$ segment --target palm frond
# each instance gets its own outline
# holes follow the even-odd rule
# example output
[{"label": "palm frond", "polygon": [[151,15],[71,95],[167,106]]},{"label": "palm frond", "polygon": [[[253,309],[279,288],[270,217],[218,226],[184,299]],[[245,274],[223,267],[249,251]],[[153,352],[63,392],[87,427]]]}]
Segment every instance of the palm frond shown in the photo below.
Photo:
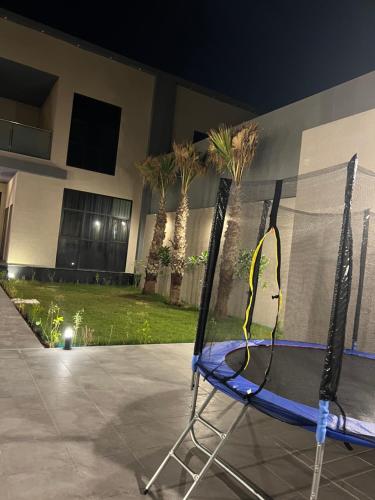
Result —
[{"label": "palm frond", "polygon": [[175,159],[177,169],[181,179],[181,189],[182,193],[186,194],[194,178],[203,174],[206,170],[206,165],[201,160],[200,154],[195,150],[194,146],[191,142],[180,144],[174,143],[173,148]]},{"label": "palm frond", "polygon": [[210,162],[213,163],[219,172],[223,172],[224,170],[228,169],[232,161],[232,133],[229,127],[223,125],[216,130],[210,130],[208,134],[209,140],[208,154]]},{"label": "palm frond", "polygon": [[153,189],[157,189],[162,196],[164,197],[168,188],[173,184],[176,178],[176,166],[174,156],[172,153],[166,154],[155,157],[148,157],[142,162],[137,163],[136,166],[147,184]]},{"label": "palm frond", "polygon": [[231,175],[236,184],[240,184],[244,173],[245,169],[250,167],[257,147],[259,135],[258,127],[256,123],[252,123],[245,125],[238,130],[234,132],[226,126],[222,126],[217,130],[210,130],[209,137],[210,142],[208,150],[210,161],[216,166],[217,170],[221,173],[225,171]]}]

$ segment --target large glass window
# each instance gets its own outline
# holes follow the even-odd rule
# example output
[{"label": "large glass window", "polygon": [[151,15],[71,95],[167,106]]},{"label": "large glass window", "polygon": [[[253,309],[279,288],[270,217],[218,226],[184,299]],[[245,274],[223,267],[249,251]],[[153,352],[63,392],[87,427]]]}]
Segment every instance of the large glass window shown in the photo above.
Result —
[{"label": "large glass window", "polygon": [[57,267],[76,269],[84,269],[114,271],[121,272],[125,270],[131,217],[132,201],[73,190],[65,189],[64,192],[61,223],[56,263]]},{"label": "large glass window", "polygon": [[115,171],[116,159],[121,117],[121,108],[117,106],[78,94],[74,95],[69,142],[67,160],[68,165],[107,174],[114,175]]}]

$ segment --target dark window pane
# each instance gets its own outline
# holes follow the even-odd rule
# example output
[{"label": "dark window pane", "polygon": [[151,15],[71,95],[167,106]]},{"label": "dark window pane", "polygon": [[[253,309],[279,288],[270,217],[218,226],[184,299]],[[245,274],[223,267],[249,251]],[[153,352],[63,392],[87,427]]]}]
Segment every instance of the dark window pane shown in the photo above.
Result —
[{"label": "dark window pane", "polygon": [[63,204],[63,208],[68,208],[78,210],[84,210],[85,198],[84,196],[85,194],[80,191],[65,189],[64,191]]},{"label": "dark window pane", "polygon": [[114,175],[116,162],[119,133],[121,117],[121,108],[101,101],[84,96],[76,93],[74,97],[68,150],[67,163],[70,165],[107,174]]},{"label": "dark window pane", "polygon": [[127,248],[124,244],[113,243],[111,244],[107,244],[107,265],[106,270],[110,271],[121,272],[125,271],[126,258],[127,254]]},{"label": "dark window pane", "polygon": [[61,229],[61,235],[64,236],[76,237],[80,237],[81,231],[83,213],[74,211],[64,210],[63,215],[63,219]]},{"label": "dark window pane", "polygon": [[102,242],[94,242],[84,241],[81,243],[80,262],[80,268],[84,269],[101,270],[106,270],[107,268],[106,248],[106,244]]},{"label": "dark window pane", "polygon": [[93,194],[89,193],[84,193],[86,194],[85,203],[85,210],[89,212],[93,212],[98,213],[105,215],[106,214],[110,215],[112,210],[112,206],[113,200],[111,197],[107,196]]},{"label": "dark window pane", "polygon": [[83,225],[82,238],[91,240],[96,241],[102,241],[106,239],[108,219],[107,217],[100,216],[92,214],[85,214],[84,224]]},{"label": "dark window pane", "polygon": [[58,267],[69,268],[78,268],[79,244],[79,240],[75,240],[68,238],[60,237],[56,264]]},{"label": "dark window pane", "polygon": [[110,241],[114,241],[125,242],[128,240],[128,222],[120,219],[111,218],[109,222],[108,229],[108,235],[107,239]]},{"label": "dark window pane", "polygon": [[131,202],[128,200],[121,199],[117,198],[113,198],[112,212],[112,216],[126,219],[130,219],[131,211]]},{"label": "dark window pane", "polygon": [[196,130],[194,130],[193,139],[193,143],[195,143],[205,139],[208,138],[208,134],[207,133]]}]

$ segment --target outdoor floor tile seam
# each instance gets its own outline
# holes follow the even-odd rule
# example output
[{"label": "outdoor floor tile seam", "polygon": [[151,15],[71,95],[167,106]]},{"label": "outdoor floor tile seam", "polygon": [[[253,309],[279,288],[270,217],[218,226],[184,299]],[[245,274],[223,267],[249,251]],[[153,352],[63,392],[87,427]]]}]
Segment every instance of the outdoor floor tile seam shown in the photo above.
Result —
[{"label": "outdoor floor tile seam", "polygon": [[[287,451],[287,452],[292,454],[299,453],[302,459],[306,459],[305,463],[308,467],[312,468],[314,464],[314,460],[305,454],[306,451],[311,451],[311,447],[305,447],[301,448],[291,447],[289,448],[286,442],[282,440],[276,440],[276,444]],[[366,450],[360,450],[356,452],[334,458],[326,460],[324,460],[323,465],[323,469],[325,465],[332,464],[338,462],[347,458],[355,458],[353,457],[359,458],[369,464],[373,466],[371,462],[366,461],[365,459],[360,456],[365,453],[369,450],[365,449]],[[314,449],[315,452],[315,446]]]},{"label": "outdoor floor tile seam", "polygon": [[[143,469],[143,465],[142,464],[133,453],[131,448],[125,437],[117,430],[115,426],[108,424],[108,420],[106,415],[101,409],[99,405],[92,399],[87,391],[83,385],[80,388],[87,398],[93,405],[93,406],[98,412],[103,419],[106,426],[110,425],[112,432],[114,432],[119,440],[123,443],[127,450],[131,455],[135,462]],[[59,427],[52,413],[49,409],[44,397],[38,388],[42,398],[44,404],[47,411],[51,416],[57,428],[59,433],[60,433]],[[76,467],[78,467],[74,460],[74,458],[69,451],[68,447],[66,447],[71,458]]]},{"label": "outdoor floor tile seam", "polygon": [[[351,495],[355,497],[353,498],[357,498],[360,500],[374,500],[374,499],[373,495],[372,497],[369,496],[365,493],[349,483],[348,483],[344,480],[340,480],[342,481],[334,482],[334,483],[337,487],[342,482],[345,486],[345,492],[348,493],[353,494]],[[361,496],[356,497],[355,494],[359,495]]]},{"label": "outdoor floor tile seam", "polygon": [[[344,479],[342,479],[339,481],[337,482],[343,482],[347,484],[352,488],[353,488],[359,492],[359,493],[367,495],[364,493],[356,487],[349,483],[348,482],[349,478],[351,480],[357,478],[361,476],[369,473],[373,471],[375,471],[375,467],[371,469],[365,470],[349,476]],[[369,497],[372,500],[373,500],[373,498]]]},{"label": "outdoor floor tile seam", "polygon": [[[307,469],[311,471],[311,482],[312,484],[313,476],[313,470],[314,464],[310,465],[309,465],[294,452],[291,451],[285,448],[283,448],[287,455],[291,457],[295,460],[297,461]],[[334,483],[334,482],[324,471],[324,466],[321,474],[321,478],[328,484]],[[278,476],[278,475],[275,471],[274,474]],[[281,447],[278,442],[277,445]],[[291,486],[294,486],[289,483]],[[286,481],[285,478],[284,481]],[[346,489],[345,492],[347,492]]]},{"label": "outdoor floor tile seam", "polygon": [[[28,364],[26,362],[27,369],[32,378],[34,384],[41,400],[44,408],[44,410],[51,420],[52,423],[58,436],[62,435],[61,434],[60,430],[54,417],[52,413],[48,407],[44,398],[43,394],[40,389]],[[69,457],[72,464],[74,468],[78,471],[77,467],[75,463],[68,447],[64,442],[64,448],[66,452]]]}]

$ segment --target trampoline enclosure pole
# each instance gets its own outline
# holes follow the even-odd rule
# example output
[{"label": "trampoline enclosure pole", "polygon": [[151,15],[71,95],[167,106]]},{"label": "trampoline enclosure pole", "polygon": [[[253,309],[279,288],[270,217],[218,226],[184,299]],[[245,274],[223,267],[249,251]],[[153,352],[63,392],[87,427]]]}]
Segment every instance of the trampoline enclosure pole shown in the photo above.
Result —
[{"label": "trampoline enclosure pole", "polygon": [[208,255],[208,259],[202,288],[197,329],[192,365],[193,373],[196,371],[197,363],[203,348],[206,325],[208,317],[209,308],[213,284],[215,270],[218,257],[223,229],[232,180],[225,178],[221,178],[219,186],[214,217],[211,232]]},{"label": "trampoline enclosure pole", "polygon": [[315,500],[318,498],[318,494],[323,463],[324,453],[324,448],[326,436],[326,431],[328,419],[329,411],[329,400],[320,400],[319,405],[319,413],[316,432],[316,441],[317,443],[315,460],[312,486],[311,491],[310,500]]}]

